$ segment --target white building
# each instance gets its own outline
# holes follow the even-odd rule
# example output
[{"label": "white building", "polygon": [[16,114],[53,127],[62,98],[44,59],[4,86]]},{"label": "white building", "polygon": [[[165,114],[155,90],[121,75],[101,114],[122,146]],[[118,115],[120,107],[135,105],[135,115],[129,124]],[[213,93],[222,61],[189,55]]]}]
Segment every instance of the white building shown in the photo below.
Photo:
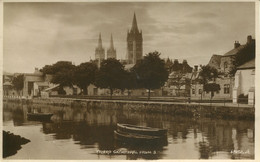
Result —
[{"label": "white building", "polygon": [[255,96],[255,59],[249,61],[242,65],[237,68],[237,71],[235,75],[235,82],[233,90],[233,103],[237,103],[238,101],[238,96],[242,94],[245,96],[249,95],[248,96],[248,103],[249,105],[253,105],[254,104]]}]

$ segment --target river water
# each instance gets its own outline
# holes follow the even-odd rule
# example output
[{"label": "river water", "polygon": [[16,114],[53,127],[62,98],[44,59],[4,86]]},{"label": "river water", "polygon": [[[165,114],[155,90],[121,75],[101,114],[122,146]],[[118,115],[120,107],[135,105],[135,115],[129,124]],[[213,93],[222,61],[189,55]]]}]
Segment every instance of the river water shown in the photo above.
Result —
[{"label": "river water", "polygon": [[[78,108],[36,105],[24,105],[12,103],[4,103],[3,112],[3,120],[4,130],[5,130],[28,139],[32,141],[24,145],[15,155],[7,157],[6,159],[73,159],[77,160],[106,159],[115,160],[138,159],[254,159],[254,142],[255,132],[254,121],[223,120],[219,119],[195,118],[190,118],[179,116],[174,116],[167,114],[136,112],[109,109],[106,110],[94,108]],[[167,138],[167,144],[160,146],[152,146],[124,144],[114,138],[114,132],[117,123],[126,123],[168,129]],[[27,113],[34,109],[43,112],[50,112],[54,114],[50,122],[27,121]]]}]

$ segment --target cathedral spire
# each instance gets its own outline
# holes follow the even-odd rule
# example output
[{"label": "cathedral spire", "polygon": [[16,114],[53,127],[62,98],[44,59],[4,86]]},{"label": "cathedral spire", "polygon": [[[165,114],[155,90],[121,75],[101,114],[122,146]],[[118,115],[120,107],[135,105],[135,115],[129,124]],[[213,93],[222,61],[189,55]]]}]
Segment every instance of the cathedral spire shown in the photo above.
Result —
[{"label": "cathedral spire", "polygon": [[134,17],[133,18],[131,31],[137,32],[136,31],[138,32],[138,29],[136,17],[135,13],[134,12]]},{"label": "cathedral spire", "polygon": [[102,44],[101,33],[99,33],[98,48],[102,49],[100,48],[102,48]]},{"label": "cathedral spire", "polygon": [[113,44],[113,37],[111,32],[110,46],[108,50],[107,51],[107,58],[116,58],[116,51]]},{"label": "cathedral spire", "polygon": [[110,49],[114,49],[113,41],[113,37],[111,32],[110,46]]}]

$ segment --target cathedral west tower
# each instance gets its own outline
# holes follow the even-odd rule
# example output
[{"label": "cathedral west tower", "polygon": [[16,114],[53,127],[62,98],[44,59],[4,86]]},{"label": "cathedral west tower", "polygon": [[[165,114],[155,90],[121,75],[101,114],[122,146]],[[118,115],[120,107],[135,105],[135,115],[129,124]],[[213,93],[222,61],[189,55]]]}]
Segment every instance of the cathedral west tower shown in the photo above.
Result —
[{"label": "cathedral west tower", "polygon": [[128,31],[127,36],[127,63],[130,64],[135,64],[140,60],[142,59],[143,53],[143,44],[142,31],[139,31],[138,28],[137,23],[136,16],[135,13],[133,19],[132,23],[132,27],[130,31]]},{"label": "cathedral west tower", "polygon": [[98,45],[98,46],[95,51],[95,59],[101,61],[105,59],[105,51],[103,47],[102,48],[102,43],[101,34],[99,34]]},{"label": "cathedral west tower", "polygon": [[107,51],[107,58],[115,58],[116,60],[116,49],[114,48],[113,41],[113,37],[111,33],[110,46],[110,47]]}]

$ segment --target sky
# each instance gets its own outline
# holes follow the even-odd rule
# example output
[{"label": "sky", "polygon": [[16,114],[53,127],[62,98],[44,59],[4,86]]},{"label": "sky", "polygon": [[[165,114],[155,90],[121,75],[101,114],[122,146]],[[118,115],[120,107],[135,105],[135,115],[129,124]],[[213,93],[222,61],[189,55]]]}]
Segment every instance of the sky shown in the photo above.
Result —
[{"label": "sky", "polygon": [[4,3],[3,48],[3,67],[5,72],[15,73],[16,72],[25,73],[33,72],[35,68],[41,68],[45,65],[50,65],[60,61],[71,61],[76,65],[94,59],[95,49],[98,44],[98,36],[101,32],[103,47],[108,50],[110,42],[110,35],[113,34],[114,46],[117,51],[117,59],[126,59],[126,42],[127,30],[131,28],[134,12],[136,16],[139,30],[142,30],[143,36],[143,53],[144,55],[150,52],[157,51],[161,53],[161,58],[179,59],[179,63],[186,59],[191,66],[208,64],[210,57],[214,54],[222,55],[234,48],[234,42],[238,41],[242,44],[246,43],[247,36],[252,35],[255,39],[255,2],[164,2],[92,2],[70,3],[54,2],[42,3],[38,2],[10,3]]}]

